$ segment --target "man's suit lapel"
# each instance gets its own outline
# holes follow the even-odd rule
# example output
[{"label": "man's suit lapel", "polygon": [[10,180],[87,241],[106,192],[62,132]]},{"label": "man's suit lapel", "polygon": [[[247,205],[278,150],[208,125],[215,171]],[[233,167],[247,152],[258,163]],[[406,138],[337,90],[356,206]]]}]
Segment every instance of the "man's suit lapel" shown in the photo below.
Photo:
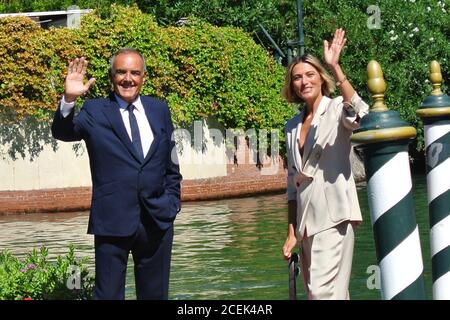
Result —
[{"label": "man's suit lapel", "polygon": [[139,156],[134,148],[124,125],[119,105],[114,96],[114,94],[110,94],[109,98],[105,104],[103,110],[103,112],[110,122],[113,129],[116,134],[132,155],[139,161]]},{"label": "man's suit lapel", "polygon": [[157,149],[161,138],[161,133],[163,133],[164,129],[163,125],[165,124],[163,120],[159,115],[152,107],[148,100],[141,96],[141,100],[148,120],[152,131],[154,139],[153,140],[149,150],[144,160],[143,165],[145,165],[151,158]]}]

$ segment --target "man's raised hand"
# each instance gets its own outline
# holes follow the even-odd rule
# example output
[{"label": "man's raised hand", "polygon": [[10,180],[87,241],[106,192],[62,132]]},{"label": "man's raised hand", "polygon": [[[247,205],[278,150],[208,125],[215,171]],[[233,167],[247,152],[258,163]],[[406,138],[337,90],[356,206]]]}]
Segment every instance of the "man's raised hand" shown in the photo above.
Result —
[{"label": "man's raised hand", "polygon": [[88,64],[88,61],[83,57],[72,60],[69,64],[68,71],[66,78],[65,85],[64,100],[69,103],[75,101],[77,97],[86,94],[90,87],[95,82],[95,78],[90,78],[84,85],[84,78]]}]

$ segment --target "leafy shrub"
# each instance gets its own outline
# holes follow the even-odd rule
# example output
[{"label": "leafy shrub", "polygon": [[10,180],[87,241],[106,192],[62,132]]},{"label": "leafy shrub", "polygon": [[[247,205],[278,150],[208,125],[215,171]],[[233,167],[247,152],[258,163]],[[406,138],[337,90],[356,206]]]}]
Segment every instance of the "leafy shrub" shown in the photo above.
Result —
[{"label": "leafy shrub", "polygon": [[[361,0],[317,0],[303,2],[303,24],[306,51],[322,58],[322,39],[331,39],[335,28],[342,27],[347,31],[348,42],[341,61],[344,69],[354,85],[367,102],[371,102],[370,94],[365,90],[367,81],[366,74],[367,63],[374,58],[382,65],[387,84],[386,100],[388,107],[398,111],[403,119],[409,122],[418,129],[418,137],[414,143],[417,151],[423,150],[423,129],[421,120],[416,116],[416,110],[431,91],[431,86],[428,80],[428,65],[433,60],[438,60],[441,64],[444,82],[444,90],[448,92],[450,77],[450,0],[399,0],[383,1]],[[142,11],[154,13],[159,23],[172,24],[182,17],[194,15],[218,26],[229,26],[240,27],[253,36],[257,42],[271,49],[271,46],[259,28],[258,21],[264,25],[275,40],[286,53],[288,39],[298,38],[297,25],[296,1],[286,0],[239,1],[231,0],[162,0],[158,1],[136,0]],[[369,28],[368,23],[375,14],[367,9],[373,5],[377,5],[380,15],[379,28]]]},{"label": "leafy shrub", "polygon": [[[92,7],[100,9],[103,19],[96,15],[86,16],[81,32],[51,30],[49,33],[27,26],[28,30],[13,38],[16,47],[26,43],[35,54],[45,47],[59,53],[52,57],[52,67],[44,72],[38,70],[36,74],[52,75],[55,91],[47,90],[46,97],[36,86],[44,87],[49,79],[38,76],[30,82],[22,77],[32,70],[25,69],[33,65],[30,58],[25,66],[16,58],[12,59],[17,65],[4,57],[15,55],[14,50],[8,52],[10,33],[19,32],[23,26],[7,29],[0,20],[0,75],[0,105],[16,109],[19,114],[40,115],[52,109],[61,92],[62,78],[67,60],[84,53],[92,60],[90,72],[99,79],[90,96],[102,94],[110,88],[106,72],[109,58],[115,49],[125,45],[134,46],[146,53],[149,66],[149,78],[143,91],[169,100],[175,121],[179,126],[199,117],[217,114],[225,127],[276,127],[293,113],[277,97],[281,85],[283,70],[273,62],[259,46],[249,40],[241,41],[246,32],[230,28],[218,28],[191,18],[192,24],[185,27],[161,27],[157,24],[172,25],[180,18],[193,14],[211,23],[223,26],[238,26],[254,37],[256,31],[264,44],[268,45],[255,22],[262,22],[286,52],[286,41],[297,37],[297,27],[295,1],[273,0],[237,2],[233,0],[204,1],[200,0],[122,1],[118,3],[137,3],[143,11],[153,13],[155,17],[143,14],[138,8],[108,7],[110,0],[97,1],[82,0],[72,2],[83,8]],[[389,108],[399,111],[402,117],[418,129],[417,150],[423,150],[422,124],[415,112],[431,89],[428,78],[428,65],[431,60],[439,60],[444,76],[444,90],[448,90],[448,82],[450,71],[450,0],[395,0],[376,3],[370,0],[303,1],[304,28],[306,51],[322,57],[322,39],[331,37],[336,27],[343,27],[347,32],[348,41],[342,57],[342,65],[349,78],[366,101],[372,101],[366,89],[366,67],[369,60],[376,59],[382,66],[387,83],[386,101]],[[380,11],[380,29],[370,29],[367,24],[370,16],[366,9],[375,4]],[[64,8],[66,1],[34,1],[33,5],[43,4]],[[25,98],[31,94],[37,99],[43,96],[46,103],[34,106]],[[21,2],[6,2],[4,9],[20,3],[22,7],[29,5],[25,0]],[[16,68],[20,79],[16,86],[14,78]],[[30,37],[38,37],[38,41],[25,40]],[[43,60],[49,60],[44,49]],[[255,106],[249,106],[251,101],[256,101]],[[54,41],[47,40],[52,34]],[[230,41],[231,37],[241,42]],[[264,93],[262,86],[269,88]]]},{"label": "leafy shrub", "polygon": [[[58,255],[56,262],[52,262],[47,259],[48,253],[48,249],[42,246],[39,251],[35,249],[22,260],[14,256],[8,251],[0,251],[0,300],[26,300],[30,299],[34,300],[49,299],[90,299],[92,296],[94,280],[89,274],[86,264],[86,258],[80,259],[75,258],[74,247],[70,244],[68,252],[64,257]],[[77,289],[77,283],[71,283],[71,277],[74,270],[79,271],[80,281],[80,285]],[[75,289],[68,289],[71,287]]]},{"label": "leafy shrub", "polygon": [[59,10],[66,10],[70,6],[76,5],[82,8],[98,9],[101,11],[105,10],[113,3],[125,5],[130,5],[136,1],[130,0],[62,0],[0,0],[0,12],[3,13],[26,12],[52,11]]},{"label": "leafy shrub", "polygon": [[98,14],[90,14],[83,17],[81,28],[76,30],[60,29],[42,30],[26,18],[12,18],[0,20],[0,62],[0,106],[17,115],[20,120],[29,115],[46,120],[56,107],[59,96],[63,91],[62,87],[68,60],[81,55],[87,57],[90,63],[88,75],[96,78],[96,82],[88,94],[87,98],[107,95],[112,87],[108,78],[109,61],[113,53],[123,47],[132,47],[143,53],[147,61],[148,77],[142,90],[144,94],[152,95],[168,100],[174,122],[179,127],[190,125],[194,120],[214,116],[225,128],[260,129],[282,128],[285,122],[294,113],[280,98],[284,69],[273,60],[269,53],[259,46],[243,30],[226,27],[219,28],[192,18],[185,27],[159,27],[153,16],[143,13],[136,7],[124,7],[112,5],[107,19],[103,19]]},{"label": "leafy shrub", "polygon": [[51,144],[55,150],[56,144],[50,133],[48,120],[55,109],[61,92],[68,60],[73,58],[81,52],[73,43],[75,35],[69,29],[44,30],[28,17],[0,18],[0,124],[0,144],[7,147],[7,154],[1,154],[2,159],[8,156],[12,159],[16,159],[19,154],[23,159],[28,152],[32,161],[41,152],[44,144]]},{"label": "leafy shrub", "polygon": [[136,7],[128,8],[112,5],[110,18],[104,19],[91,14],[85,18],[77,38],[87,57],[91,62],[91,73],[98,81],[90,94],[94,96],[105,95],[110,89],[108,76],[109,60],[112,54],[121,47],[132,47],[144,53],[147,61],[148,78],[143,88],[143,93],[157,96],[168,100],[176,124],[180,126],[187,125],[194,120],[214,115],[225,128],[280,128],[291,113],[279,96],[281,88],[284,69],[279,65],[245,33],[239,29],[225,27],[221,28],[190,18],[188,26],[160,28],[152,16],[144,14]]},{"label": "leafy shrub", "polygon": [[[388,108],[397,110],[403,119],[409,122],[418,129],[418,137],[415,142],[417,150],[423,150],[423,138],[422,123],[416,115],[416,111],[425,98],[431,93],[431,85],[428,80],[428,65],[433,60],[439,61],[443,72],[444,90],[448,90],[450,75],[450,1],[446,0],[439,1],[429,0],[397,0],[376,2],[369,0],[360,0],[352,1],[340,0],[332,1],[318,0],[305,3],[304,13],[305,17],[306,47],[309,52],[322,56],[322,44],[320,39],[330,39],[337,26],[345,28],[348,40],[347,47],[342,56],[342,65],[348,76],[359,90],[367,102],[371,102],[370,93],[365,89],[367,81],[366,71],[367,63],[374,58],[381,64],[387,84],[387,89],[385,97]],[[367,7],[375,4],[379,7],[381,20],[378,28],[369,29],[367,23],[370,16],[367,12]]]},{"label": "leafy shrub", "polygon": [[81,52],[72,43],[74,37],[68,29],[61,29],[47,30],[40,28],[37,24],[27,17],[9,17],[0,19],[0,107],[14,113],[20,119],[28,115],[41,119],[47,119],[50,111],[54,110],[60,93],[68,60]]},{"label": "leafy shrub", "polygon": [[5,13],[61,10],[65,10],[70,6],[75,5],[83,9],[95,9],[100,16],[106,17],[110,16],[110,4],[127,5],[135,4],[144,12],[155,16],[159,25],[173,25],[183,17],[196,16],[216,26],[231,26],[241,28],[250,34],[259,34],[259,38],[255,36],[255,41],[269,45],[269,41],[263,35],[257,23],[262,23],[276,41],[282,46],[287,45],[287,39],[292,39],[296,34],[296,2],[291,0],[269,0],[247,1],[225,0],[101,0],[13,0],[3,0],[0,4],[0,12]]}]

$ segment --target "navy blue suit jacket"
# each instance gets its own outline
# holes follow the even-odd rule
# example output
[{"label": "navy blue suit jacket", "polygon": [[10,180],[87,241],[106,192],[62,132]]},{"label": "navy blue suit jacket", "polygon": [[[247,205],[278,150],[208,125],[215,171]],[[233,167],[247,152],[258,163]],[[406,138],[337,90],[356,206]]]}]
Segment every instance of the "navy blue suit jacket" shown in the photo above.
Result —
[{"label": "navy blue suit jacket", "polygon": [[67,118],[62,117],[59,107],[55,113],[52,128],[52,133],[55,138],[64,141],[77,141],[84,139],[89,156],[93,188],[88,233],[103,236],[130,236],[137,230],[141,213],[152,217],[161,230],[165,230],[171,226],[180,208],[180,183],[181,179],[175,147],[175,142],[171,139],[173,128],[170,113],[166,102],[151,97],[141,96],[141,100],[155,138],[143,162],[141,162],[126,131],[115,95],[111,94],[108,98],[101,98],[86,101],[78,115],[74,117],[74,110]]}]

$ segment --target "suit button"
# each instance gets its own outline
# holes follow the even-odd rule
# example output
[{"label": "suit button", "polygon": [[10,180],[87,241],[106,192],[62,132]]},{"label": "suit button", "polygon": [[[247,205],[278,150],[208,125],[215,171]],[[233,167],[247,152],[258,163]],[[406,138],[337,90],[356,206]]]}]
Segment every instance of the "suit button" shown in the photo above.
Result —
[{"label": "suit button", "polygon": [[296,184],[298,188],[300,185],[300,183],[298,182]]},{"label": "suit button", "polygon": [[319,160],[321,156],[321,153],[319,152],[317,152],[315,156],[316,159]]}]

